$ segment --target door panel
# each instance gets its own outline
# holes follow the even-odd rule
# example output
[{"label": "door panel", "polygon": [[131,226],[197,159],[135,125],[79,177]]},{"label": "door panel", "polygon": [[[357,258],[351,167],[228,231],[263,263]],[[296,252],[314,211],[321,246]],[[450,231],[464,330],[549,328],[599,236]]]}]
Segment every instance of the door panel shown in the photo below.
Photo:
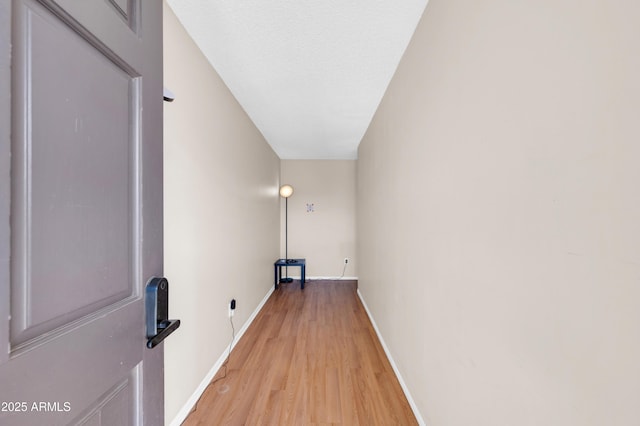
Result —
[{"label": "door panel", "polygon": [[136,408],[133,403],[138,392],[138,388],[140,384],[140,378],[139,369],[134,369],[130,375],[111,389],[102,397],[96,401],[92,406],[88,407],[87,412],[72,422],[72,424],[81,425],[99,425],[103,424],[114,425],[121,425],[132,424],[137,417]]},{"label": "door panel", "polygon": [[[135,294],[134,287],[135,221],[134,178],[139,140],[132,130],[137,122],[136,113],[139,109],[136,79],[109,59],[105,54],[51,14],[29,8],[24,12],[23,63],[14,63],[17,73],[31,76],[18,88],[26,95],[18,108],[27,119],[25,133],[15,140],[14,157],[13,249],[12,312],[11,343],[19,344]],[[56,286],[48,285],[55,276]],[[73,258],[72,268],[66,261]],[[85,285],[89,276],[92,286]]]},{"label": "door panel", "polygon": [[150,425],[163,424],[163,345],[146,350],[143,289],[149,278],[162,275],[162,65],[161,0],[116,0],[54,1],[17,0],[0,2],[0,12],[12,7],[11,20],[0,13],[0,88],[5,88],[11,80],[10,101],[0,90],[0,124],[10,123],[11,133],[0,129],[0,326],[0,354],[0,402],[13,402],[0,408],[0,424],[23,425],[41,424]]}]

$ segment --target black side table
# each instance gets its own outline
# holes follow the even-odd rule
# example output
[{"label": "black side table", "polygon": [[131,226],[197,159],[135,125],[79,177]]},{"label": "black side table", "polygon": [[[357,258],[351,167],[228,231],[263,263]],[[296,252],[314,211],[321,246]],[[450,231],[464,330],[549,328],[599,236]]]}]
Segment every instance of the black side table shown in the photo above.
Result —
[{"label": "black side table", "polygon": [[305,279],[305,273],[306,259],[302,258],[303,259],[278,259],[274,264],[274,268],[275,288],[277,290],[280,279],[282,276],[282,267],[301,267],[301,289],[304,289]]}]

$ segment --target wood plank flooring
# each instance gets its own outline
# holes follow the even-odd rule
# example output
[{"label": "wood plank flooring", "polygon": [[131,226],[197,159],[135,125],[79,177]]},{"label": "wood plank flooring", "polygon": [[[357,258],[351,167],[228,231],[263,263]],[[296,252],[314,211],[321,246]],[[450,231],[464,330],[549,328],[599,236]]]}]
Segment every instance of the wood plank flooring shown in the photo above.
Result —
[{"label": "wood plank flooring", "polygon": [[[227,367],[227,376],[209,386],[183,425],[187,426],[204,425],[412,425],[417,423],[357,294],[355,281],[315,281],[307,283],[304,290],[300,290],[299,280],[289,284],[282,284],[271,296],[232,352]],[[222,375],[224,371],[219,371],[214,379]]]}]

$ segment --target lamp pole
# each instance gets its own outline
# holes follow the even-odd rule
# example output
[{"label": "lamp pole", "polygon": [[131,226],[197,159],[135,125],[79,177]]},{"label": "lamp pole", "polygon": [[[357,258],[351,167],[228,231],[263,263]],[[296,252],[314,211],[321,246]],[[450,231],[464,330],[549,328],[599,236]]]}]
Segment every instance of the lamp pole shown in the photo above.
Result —
[{"label": "lamp pole", "polygon": [[285,283],[289,283],[294,280],[288,276],[288,265],[289,261],[288,254],[288,199],[293,193],[293,187],[290,185],[284,185],[280,187],[279,192],[281,196],[285,198],[285,272],[286,278],[281,278],[280,282]]}]

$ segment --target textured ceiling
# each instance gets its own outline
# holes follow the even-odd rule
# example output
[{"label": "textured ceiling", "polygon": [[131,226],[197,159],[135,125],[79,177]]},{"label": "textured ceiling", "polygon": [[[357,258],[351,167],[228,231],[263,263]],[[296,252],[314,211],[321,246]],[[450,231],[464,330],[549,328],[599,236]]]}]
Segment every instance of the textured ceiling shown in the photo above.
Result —
[{"label": "textured ceiling", "polygon": [[168,0],[169,5],[268,142],[282,159],[356,159],[358,145],[366,130],[424,10],[428,0]]}]

